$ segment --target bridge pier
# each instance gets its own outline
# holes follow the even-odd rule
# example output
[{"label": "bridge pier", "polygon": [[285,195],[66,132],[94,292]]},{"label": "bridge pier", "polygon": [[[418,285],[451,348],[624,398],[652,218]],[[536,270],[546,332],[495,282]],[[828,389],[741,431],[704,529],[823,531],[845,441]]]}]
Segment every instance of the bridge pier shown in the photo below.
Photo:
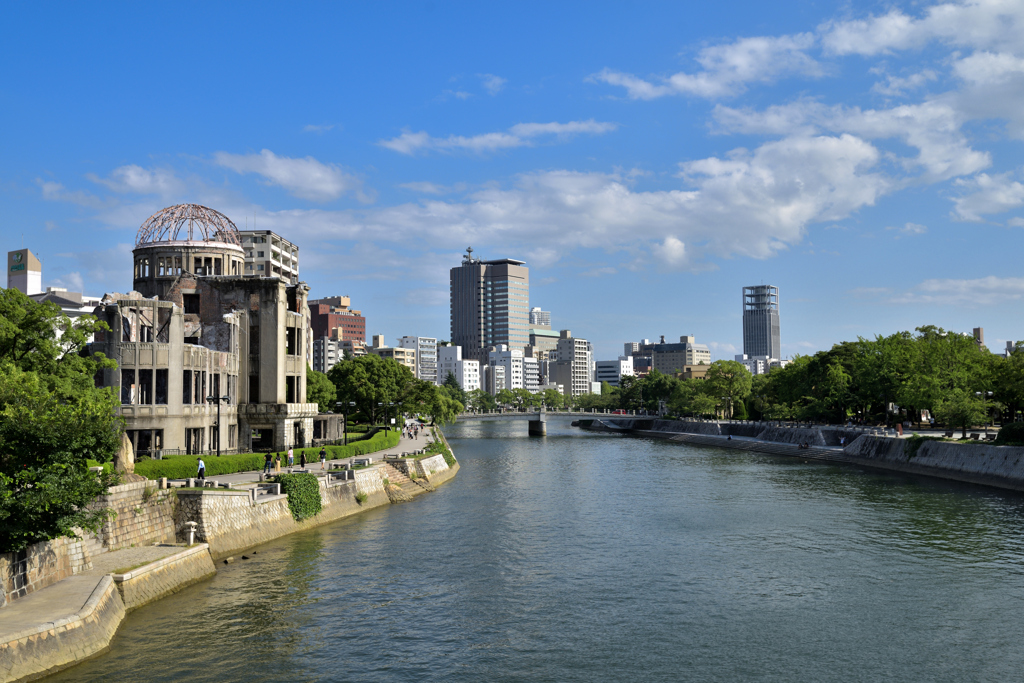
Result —
[{"label": "bridge pier", "polygon": [[530,436],[546,436],[546,414],[540,411],[537,415],[537,419],[530,419],[528,427],[528,432]]}]

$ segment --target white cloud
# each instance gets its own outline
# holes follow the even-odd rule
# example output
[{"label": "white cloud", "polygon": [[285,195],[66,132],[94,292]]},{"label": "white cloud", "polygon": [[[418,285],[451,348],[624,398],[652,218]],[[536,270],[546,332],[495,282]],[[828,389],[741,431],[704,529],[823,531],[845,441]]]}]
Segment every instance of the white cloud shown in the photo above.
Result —
[{"label": "white cloud", "polygon": [[1024,278],[988,276],[976,279],[928,279],[907,292],[889,299],[892,303],[903,304],[940,304],[960,306],[993,305],[1024,298]]},{"label": "white cloud", "polygon": [[936,4],[928,8],[920,18],[912,17],[895,8],[884,15],[855,20],[829,22],[820,27],[823,45],[827,51],[840,55],[855,54],[869,56],[922,47],[933,41],[957,47],[984,49],[1008,47],[1020,47],[1024,26],[1024,4],[1014,0],[966,0],[962,2]]},{"label": "white cloud", "polygon": [[937,80],[938,76],[937,72],[929,69],[926,69],[920,72],[912,74],[906,77],[901,77],[890,75],[886,75],[886,83],[879,82],[872,87],[872,91],[888,96],[902,96],[909,90],[915,90],[925,85],[926,83]]},{"label": "white cloud", "polygon": [[613,275],[617,273],[617,269],[613,267],[598,267],[580,273],[579,276],[584,277],[601,277],[609,275]]},{"label": "white cloud", "polygon": [[303,132],[308,132],[320,134],[330,131],[336,127],[336,124],[323,124],[319,125],[313,124],[308,124],[303,127]]},{"label": "white cloud", "polygon": [[53,181],[45,181],[40,178],[36,178],[36,182],[40,189],[44,200],[51,201],[67,202],[81,206],[97,209],[104,206],[104,202],[96,196],[80,190],[72,191],[67,190],[63,184]]},{"label": "white cloud", "polygon": [[507,82],[507,79],[491,74],[481,74],[482,84],[485,89],[492,96],[497,95],[504,87]]},{"label": "white cloud", "polygon": [[745,90],[747,84],[754,82],[767,83],[790,73],[814,77],[824,74],[821,66],[806,53],[815,44],[815,37],[809,33],[792,35],[743,38],[727,44],[703,48],[695,59],[704,69],[694,74],[680,72],[653,83],[632,75],[606,69],[588,79],[625,88],[630,99],[652,99],[671,94],[685,94],[708,98],[717,98],[735,95]]},{"label": "white cloud", "polygon": [[1024,205],[1024,184],[1012,178],[1012,173],[992,175],[981,173],[969,179],[961,179],[956,182],[958,186],[966,188],[970,193],[955,199],[954,216],[962,220],[971,221],[981,221],[983,215],[1000,213],[1014,209]]},{"label": "white cloud", "polygon": [[1013,217],[1006,222],[1007,226],[1012,227],[1024,227],[1024,218],[1018,217]]},{"label": "white cloud", "polygon": [[70,272],[53,280],[49,286],[63,287],[73,292],[84,292],[84,281],[80,272]]},{"label": "white cloud", "polygon": [[436,248],[494,247],[554,259],[578,247],[625,251],[634,258],[663,263],[665,267],[699,269],[709,256],[766,258],[800,241],[809,223],[839,220],[891,190],[891,182],[875,170],[881,154],[869,143],[850,135],[788,138],[766,144],[752,151],[737,150],[725,159],[711,158],[679,165],[688,189],[637,191],[629,179],[617,174],[553,171],[522,174],[511,188],[491,186],[475,191],[459,202],[431,199],[390,207],[359,211],[293,211],[260,212],[260,225],[298,239],[358,239],[424,243]]},{"label": "white cloud", "polygon": [[214,156],[215,163],[238,173],[255,173],[265,178],[268,183],[282,187],[297,197],[321,202],[336,199],[346,193],[352,193],[362,202],[372,201],[371,197],[363,191],[361,180],[334,164],[325,164],[312,157],[298,158],[280,157],[265,148],[259,154],[239,155],[218,151]]},{"label": "white cloud", "polygon": [[811,134],[821,131],[852,134],[871,140],[896,138],[920,152],[915,158],[893,157],[907,170],[921,169],[925,180],[934,182],[977,172],[991,164],[990,154],[972,149],[961,129],[966,117],[949,104],[933,101],[898,106],[890,109],[864,110],[857,107],[827,106],[812,100],[799,100],[793,103],[772,106],[762,111],[730,108],[719,104],[713,112],[721,132],[776,134]]},{"label": "white cloud", "polygon": [[478,153],[494,152],[499,150],[534,145],[536,138],[551,136],[563,140],[579,134],[598,135],[613,131],[617,128],[618,124],[607,122],[599,122],[591,119],[584,121],[537,123],[521,123],[511,127],[508,132],[496,132],[467,137],[463,136],[450,136],[446,138],[433,137],[424,131],[418,132],[405,131],[398,137],[377,142],[381,146],[403,154],[413,155],[418,152],[463,150]]},{"label": "white cloud", "polygon": [[425,181],[413,182],[400,184],[399,187],[420,193],[426,194],[441,195],[464,191],[467,187],[465,183],[457,183],[451,186],[447,186]]},{"label": "white cloud", "polygon": [[92,181],[118,193],[153,194],[163,196],[170,196],[181,192],[184,188],[184,184],[178,179],[173,171],[168,169],[145,169],[137,165],[126,165],[115,169],[111,173],[109,178],[102,178],[90,173],[85,176]]},{"label": "white cloud", "polygon": [[910,222],[906,222],[903,227],[891,226],[884,228],[888,231],[896,231],[906,235],[914,235],[925,234],[927,231],[927,227],[923,225]]}]

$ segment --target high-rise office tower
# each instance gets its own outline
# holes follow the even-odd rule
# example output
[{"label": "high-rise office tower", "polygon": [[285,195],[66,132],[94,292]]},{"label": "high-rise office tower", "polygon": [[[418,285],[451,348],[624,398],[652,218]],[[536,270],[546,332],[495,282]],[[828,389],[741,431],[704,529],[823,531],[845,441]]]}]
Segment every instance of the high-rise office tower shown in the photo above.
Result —
[{"label": "high-rise office tower", "polygon": [[779,288],[769,285],[743,287],[743,351],[746,356],[751,357],[763,356],[772,359],[781,359],[779,304]]},{"label": "high-rise office tower", "polygon": [[550,311],[544,311],[537,307],[530,309],[529,320],[531,328],[551,329],[551,315]]},{"label": "high-rise office tower", "polygon": [[524,262],[511,259],[484,261],[474,258],[470,247],[459,266],[450,270],[451,344],[463,347],[463,357],[487,363],[489,348],[503,344],[509,348],[522,350],[529,342],[529,271]]}]

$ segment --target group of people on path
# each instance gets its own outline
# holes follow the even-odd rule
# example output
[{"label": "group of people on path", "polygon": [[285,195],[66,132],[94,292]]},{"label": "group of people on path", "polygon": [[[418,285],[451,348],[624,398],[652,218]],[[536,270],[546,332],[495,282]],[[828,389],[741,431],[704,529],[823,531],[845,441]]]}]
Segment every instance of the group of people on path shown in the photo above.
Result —
[{"label": "group of people on path", "polygon": [[[282,454],[273,454],[269,452],[265,454],[264,474],[270,474],[273,463],[275,473],[281,473],[281,468]],[[322,447],[318,454],[322,470],[326,470],[327,453],[326,448]],[[286,461],[289,467],[294,466],[294,448],[289,448],[287,452]],[[307,464],[305,450],[300,451],[300,468],[305,468]]]},{"label": "group of people on path", "polygon": [[420,429],[419,425],[407,425],[403,430],[402,437],[405,438],[414,439],[418,438],[419,431]]}]

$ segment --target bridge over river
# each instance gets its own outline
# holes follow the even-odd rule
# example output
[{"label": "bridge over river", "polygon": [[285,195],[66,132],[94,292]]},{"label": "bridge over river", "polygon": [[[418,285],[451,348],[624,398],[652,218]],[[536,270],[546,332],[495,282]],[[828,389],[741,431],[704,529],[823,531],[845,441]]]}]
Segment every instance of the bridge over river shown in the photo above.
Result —
[{"label": "bridge over river", "polygon": [[629,411],[628,415],[606,411],[549,411],[543,409],[527,411],[498,410],[475,413],[464,413],[459,415],[458,420],[490,420],[523,419],[530,420],[529,433],[533,436],[546,436],[546,420],[547,416],[570,417],[577,417],[604,415],[613,415],[621,417],[635,416],[635,411]]}]

